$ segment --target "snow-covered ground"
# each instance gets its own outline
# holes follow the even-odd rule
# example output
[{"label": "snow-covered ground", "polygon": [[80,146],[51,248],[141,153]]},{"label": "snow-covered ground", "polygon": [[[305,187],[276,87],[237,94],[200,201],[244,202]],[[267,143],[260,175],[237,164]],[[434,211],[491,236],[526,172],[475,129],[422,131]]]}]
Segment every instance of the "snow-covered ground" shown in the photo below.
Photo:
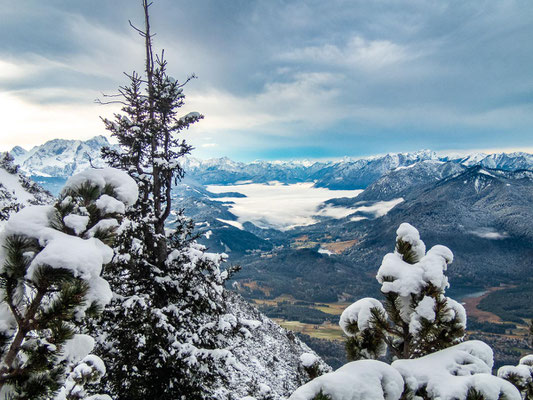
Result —
[{"label": "snow-covered ground", "polygon": [[312,182],[289,184],[283,184],[279,182],[271,182],[267,184],[258,184],[254,183],[228,186],[222,185],[211,185],[206,188],[212,193],[237,192],[243,194],[247,197],[238,198],[232,197],[213,199],[218,201],[231,202],[229,210],[237,216],[240,223],[248,221],[262,228],[274,228],[284,230],[297,226],[309,225],[315,223],[317,215],[328,216],[339,218],[346,216],[346,210],[331,209],[327,211],[319,211],[319,206],[326,201],[333,198],[350,197],[356,197],[362,190],[330,190],[326,188],[316,188]]}]

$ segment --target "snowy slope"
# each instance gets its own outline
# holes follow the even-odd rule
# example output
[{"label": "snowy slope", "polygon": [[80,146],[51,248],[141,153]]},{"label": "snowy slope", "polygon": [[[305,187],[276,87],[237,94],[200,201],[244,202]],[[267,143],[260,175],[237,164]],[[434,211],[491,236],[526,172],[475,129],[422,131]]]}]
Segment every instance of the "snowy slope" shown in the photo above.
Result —
[{"label": "snowy slope", "polygon": [[[307,345],[302,342],[291,332],[286,330],[261,313],[247,302],[240,296],[232,292],[228,292],[228,311],[240,319],[249,321],[247,328],[251,334],[243,340],[237,338],[231,349],[237,361],[229,388],[235,399],[247,396],[254,396],[257,400],[278,399],[287,397],[297,388],[308,381],[309,377],[303,368],[300,356],[305,353],[315,354]],[[331,368],[318,358],[319,366],[326,372],[330,372]]]},{"label": "snowy slope", "polygon": [[436,160],[425,160],[411,165],[407,167],[399,167],[386,174],[368,186],[362,194],[358,196],[358,200],[390,200],[395,198],[404,197],[408,192],[421,185],[428,184],[460,173],[466,170],[467,167],[462,164],[451,162],[444,162]]},{"label": "snowy slope", "polygon": [[45,204],[51,202],[53,198],[50,194],[20,172],[19,167],[14,164],[11,156],[7,153],[0,153],[0,220],[5,220],[13,211],[30,204]]}]

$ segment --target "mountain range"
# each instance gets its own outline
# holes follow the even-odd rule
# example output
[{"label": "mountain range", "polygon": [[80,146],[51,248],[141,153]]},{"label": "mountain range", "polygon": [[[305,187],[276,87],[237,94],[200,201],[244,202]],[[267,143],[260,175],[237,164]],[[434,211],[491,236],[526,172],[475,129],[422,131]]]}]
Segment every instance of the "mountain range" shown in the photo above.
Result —
[{"label": "mountain range", "polygon": [[[339,161],[318,162],[302,161],[259,161],[244,163],[225,158],[201,160],[190,157],[184,159],[183,166],[187,173],[185,179],[176,186],[173,193],[174,203],[195,221],[202,241],[212,250],[230,252],[232,261],[246,263],[248,270],[240,274],[242,279],[264,278],[274,293],[281,294],[285,287],[285,273],[294,276],[294,268],[287,273],[287,265],[296,254],[314,258],[312,265],[334,265],[335,274],[343,277],[355,270],[371,271],[377,267],[380,257],[388,252],[396,227],[405,220],[416,226],[430,241],[445,242],[457,252],[458,258],[450,270],[453,279],[474,286],[483,286],[512,281],[526,271],[533,237],[531,225],[533,197],[533,155],[528,153],[474,154],[464,156],[442,156],[426,149],[419,152],[391,154],[360,159],[345,158]],[[273,180],[287,184],[311,182],[317,187],[329,188],[333,197],[336,189],[365,189],[355,197],[330,199],[318,207],[314,223],[285,231],[257,226],[232,212],[232,205],[245,195],[239,192],[239,183],[267,183]],[[27,151],[16,146],[11,153],[22,170],[53,191],[57,190],[62,180],[74,173],[91,165],[104,165],[99,155],[100,147],[110,145],[105,137],[99,136],[86,141],[56,139]],[[374,289],[372,283],[352,285],[346,279],[326,296],[331,300],[356,296]],[[317,280],[317,268],[311,274],[304,265],[299,281],[305,293],[317,293],[309,289]],[[229,185],[226,193],[214,193],[208,189],[210,184]],[[346,242],[351,245],[331,252],[335,242]],[[279,269],[281,274],[278,284],[271,282]],[[272,264],[278,259],[277,266],[263,268],[264,264]]]},{"label": "mountain range", "polygon": [[[506,284],[513,288],[514,293],[527,293],[533,255],[533,229],[530,223],[533,219],[533,155],[528,153],[451,155],[440,155],[427,149],[419,152],[390,154],[360,159],[345,158],[338,161],[317,162],[307,161],[259,161],[244,163],[224,158],[201,160],[192,157],[184,158],[183,165],[187,175],[173,190],[176,215],[182,208],[195,222],[199,240],[212,250],[229,253],[231,263],[244,266],[235,278],[235,288],[248,299],[273,299],[287,295],[307,303],[349,301],[368,296],[379,296],[379,287],[374,277],[384,255],[393,250],[396,228],[404,221],[416,226],[427,245],[444,244],[454,252],[455,259],[448,272],[452,287],[457,292],[473,292]],[[246,195],[242,193],[242,185],[257,184],[267,187],[274,180],[290,187],[304,183],[320,190],[329,190],[330,199],[318,205],[312,223],[287,229],[257,225],[238,214],[234,208],[243,206]],[[99,156],[101,146],[110,145],[105,137],[97,137],[87,141],[54,140],[27,151],[16,146],[11,153],[24,172],[53,192],[57,192],[68,175],[92,165],[97,166],[104,164]],[[331,320],[331,316],[303,306],[294,308],[268,308],[269,315],[290,319]],[[513,310],[505,310],[505,320],[521,321],[533,313],[532,306],[517,300]],[[339,189],[360,190],[349,197],[341,197]],[[215,193],[209,185],[227,185]]]},{"label": "mountain range", "polygon": [[[415,165],[426,161],[457,164],[465,166],[479,165],[490,168],[508,170],[529,169],[533,168],[533,155],[528,153],[492,154],[475,153],[465,156],[444,156],[428,150],[409,153],[397,153],[358,159],[347,158],[337,161],[316,162],[310,161],[257,161],[246,163],[231,160],[227,157],[205,160],[189,157],[185,157],[182,165],[190,178],[203,185],[215,184],[224,185],[250,181],[261,183],[276,181],[285,183],[314,182],[315,186],[333,189],[364,189],[376,180],[390,172]],[[10,153],[28,176],[66,178],[93,165],[98,167],[104,164],[100,157],[100,149],[104,146],[112,146],[104,136],[98,136],[86,141],[58,139],[49,141],[28,151],[18,146],[14,147]]]}]

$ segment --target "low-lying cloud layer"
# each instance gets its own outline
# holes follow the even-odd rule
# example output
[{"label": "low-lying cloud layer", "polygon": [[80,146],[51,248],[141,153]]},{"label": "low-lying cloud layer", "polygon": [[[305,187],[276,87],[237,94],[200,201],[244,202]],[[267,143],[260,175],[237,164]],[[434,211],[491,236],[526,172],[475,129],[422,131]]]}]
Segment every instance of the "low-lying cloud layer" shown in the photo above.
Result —
[{"label": "low-lying cloud layer", "polygon": [[236,192],[243,194],[247,197],[237,198],[218,198],[213,200],[231,202],[229,210],[238,217],[238,222],[242,224],[247,221],[251,222],[261,228],[271,228],[286,230],[296,226],[309,225],[316,222],[316,216],[321,215],[319,211],[319,205],[332,198],[345,197],[356,197],[362,190],[330,190],[326,188],[315,188],[313,183],[300,183],[287,185],[277,182],[272,182],[268,184],[248,184],[227,186],[211,185],[206,188],[213,193]]}]

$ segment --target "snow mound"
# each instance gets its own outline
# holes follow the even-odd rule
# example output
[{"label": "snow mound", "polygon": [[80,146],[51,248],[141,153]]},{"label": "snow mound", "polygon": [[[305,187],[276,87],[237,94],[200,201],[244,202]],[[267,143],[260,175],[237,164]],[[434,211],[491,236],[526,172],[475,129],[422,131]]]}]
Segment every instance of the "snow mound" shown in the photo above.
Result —
[{"label": "snow mound", "polygon": [[[420,257],[419,261],[413,264],[408,263],[403,260],[402,255],[396,251],[385,255],[377,274],[377,281],[382,284],[381,291],[384,293],[395,292],[404,297],[418,293],[426,284],[431,284],[436,287],[445,290],[448,286],[448,280],[444,273],[447,269],[447,265],[453,261],[453,253],[445,246],[437,245],[432,248],[425,254],[423,252],[425,245],[419,240],[418,231],[408,224],[403,223],[398,230],[402,234],[401,239],[409,242]],[[407,224],[410,229],[405,229]]]},{"label": "snow mound", "polygon": [[97,186],[102,190],[108,186],[112,186],[117,199],[127,205],[131,205],[135,203],[138,197],[138,187],[134,180],[124,171],[107,167],[109,168],[95,169],[88,169],[73,176],[68,179],[64,187],[63,191],[71,189],[75,189],[88,182]]},{"label": "snow mound", "polygon": [[533,354],[529,354],[531,355],[527,355],[521,358],[519,362],[520,365],[525,365],[529,366],[533,368]]},{"label": "snow mound", "polygon": [[456,318],[465,328],[467,321],[467,316],[466,311],[462,304],[449,297],[446,297],[446,302],[447,308],[446,310],[445,321],[450,321]]},{"label": "snow mound", "polygon": [[289,398],[289,400],[311,400],[320,393],[328,395],[334,400],[398,400],[403,392],[404,384],[401,374],[389,365],[380,361],[370,360],[362,360],[348,363],[334,372],[325,374],[298,388]]},{"label": "snow mound", "polygon": [[[62,218],[65,226],[73,230],[75,235],[70,234],[58,229],[59,210],[55,207],[34,205],[24,208],[12,216],[5,225],[0,240],[2,244],[10,236],[18,235],[30,238],[36,239],[42,248],[37,254],[31,254],[33,258],[26,272],[26,278],[31,281],[35,279],[43,267],[58,269],[69,270],[73,276],[84,280],[90,285],[86,298],[86,305],[78,309],[79,316],[83,315],[84,309],[88,307],[93,303],[103,306],[111,300],[112,294],[108,283],[100,276],[103,266],[111,261],[113,256],[113,250],[101,241],[93,237],[96,229],[112,226],[118,222],[113,219],[104,219],[94,226],[90,232],[83,236],[89,222],[89,216],[72,213]],[[138,191],[134,180],[124,172],[111,168],[87,170],[70,178],[64,190],[65,195],[69,189],[78,188],[89,183],[95,184],[102,190],[110,188],[117,198],[106,195],[102,195],[96,203],[103,198],[106,203],[111,199],[123,207],[127,204],[133,204],[137,199]],[[71,196],[66,196],[60,204],[65,205],[72,201]],[[0,260],[5,258],[4,249],[0,247]],[[116,208],[111,212],[118,212]]]},{"label": "snow mound", "polygon": [[409,325],[409,329],[410,333],[415,334],[421,329],[421,320],[422,318],[430,322],[435,321],[436,313],[435,314],[436,301],[432,297],[424,296],[412,313]]},{"label": "snow mound", "polygon": [[373,298],[364,298],[357,301],[345,309],[341,315],[339,325],[347,336],[354,336],[354,333],[351,328],[355,323],[359,331],[362,331],[371,327],[371,320],[372,318],[371,309],[376,308],[385,314],[385,310],[381,302]]},{"label": "snow mound", "polygon": [[315,354],[311,353],[303,353],[300,357],[300,361],[302,365],[303,366],[307,368],[312,366],[319,361],[319,359]]},{"label": "snow mound", "polygon": [[63,346],[61,359],[63,359],[72,364],[77,364],[91,353],[94,348],[95,344],[95,340],[91,336],[84,334],[75,334],[73,338],[66,341]]},{"label": "snow mound", "polygon": [[499,368],[497,372],[497,376],[513,383],[522,390],[524,390],[529,386],[533,385],[533,355],[527,355],[520,359],[518,366],[503,366]]},{"label": "snow mound", "polygon": [[405,242],[411,244],[413,250],[417,255],[419,259],[423,257],[425,253],[426,248],[424,242],[420,240],[420,236],[418,230],[408,223],[402,223],[397,230],[397,242],[399,238],[400,239]]},{"label": "snow mound", "polygon": [[490,375],[493,364],[493,353],[491,348],[483,342],[473,340],[464,342],[417,359],[396,360],[391,364],[403,377],[408,388],[414,393],[425,390],[430,398],[445,400],[465,400],[469,392],[474,390],[483,395],[485,400],[497,400],[504,396],[509,400],[521,400],[520,394],[512,384],[500,378]]},{"label": "snow mound", "polygon": [[532,370],[530,366],[520,364],[516,366],[503,366],[498,369],[497,376],[504,379],[516,381],[518,385],[524,387],[532,382]]},{"label": "snow mound", "polygon": [[[113,254],[112,249],[97,239],[91,238],[85,239],[67,234],[52,228],[52,223],[55,211],[54,206],[29,206],[12,216],[5,226],[2,237],[3,242],[7,236],[20,235],[36,239],[43,248],[33,259],[26,273],[27,279],[32,280],[43,266],[59,269],[66,269],[71,271],[73,275],[87,281],[90,285],[86,300],[95,301],[101,305],[105,305],[111,300],[112,294],[108,284],[100,275],[103,265],[111,261]],[[4,258],[3,251],[0,251],[0,257]]]}]

